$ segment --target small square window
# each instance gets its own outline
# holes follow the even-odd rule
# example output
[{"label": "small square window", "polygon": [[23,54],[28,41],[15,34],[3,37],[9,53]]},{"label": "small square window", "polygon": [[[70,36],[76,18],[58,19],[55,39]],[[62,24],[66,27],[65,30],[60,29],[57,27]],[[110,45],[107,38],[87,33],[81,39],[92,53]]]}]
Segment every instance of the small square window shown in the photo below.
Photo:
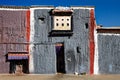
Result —
[{"label": "small square window", "polygon": [[54,18],[54,23],[53,30],[62,30],[60,31],[64,30],[62,31],[67,30],[67,31],[71,30],[71,16],[56,16],[52,17]]},{"label": "small square window", "polygon": [[61,9],[61,7],[59,8],[55,8],[57,9],[52,10],[52,19],[53,23],[52,21],[53,24],[51,34],[52,35],[56,36],[61,35],[59,36],[63,35],[66,36],[70,35],[70,37],[73,33],[72,20],[72,15],[73,11],[70,7],[70,9],[66,9],[66,8]]},{"label": "small square window", "polygon": [[64,23],[62,23],[62,26],[64,26]]}]

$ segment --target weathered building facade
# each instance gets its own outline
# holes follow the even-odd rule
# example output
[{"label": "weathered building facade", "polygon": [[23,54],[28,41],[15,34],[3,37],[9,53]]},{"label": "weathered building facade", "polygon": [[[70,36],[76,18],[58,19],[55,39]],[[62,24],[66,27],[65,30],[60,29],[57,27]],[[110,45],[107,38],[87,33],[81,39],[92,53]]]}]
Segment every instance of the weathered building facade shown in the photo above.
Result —
[{"label": "weathered building facade", "polygon": [[111,35],[104,33],[108,30],[108,34],[110,29],[104,31],[103,29],[97,29],[96,31],[96,25],[94,11],[94,7],[58,7],[54,8],[56,7],[47,6],[49,7],[44,6],[24,7],[8,7],[2,6],[0,9],[0,65],[0,73],[16,73],[18,68],[20,67],[22,72],[24,73],[41,74],[47,74],[64,73],[68,74],[79,73],[95,74],[112,73],[120,73],[118,60],[119,54],[119,33],[115,34],[117,32],[113,30],[112,29],[113,32],[109,34]]},{"label": "weathered building facade", "polygon": [[[28,62],[28,57],[29,45],[28,45],[24,43],[29,42],[29,33],[30,25],[29,27],[30,23],[29,16],[30,11],[26,9],[21,9],[7,8],[3,7],[5,8],[0,8],[0,73],[9,73],[7,72],[13,73],[14,71],[14,67],[18,64],[22,64],[23,66],[23,72],[27,73],[29,72],[28,69],[29,65],[28,67],[29,60]],[[18,56],[19,58],[16,57]]]},{"label": "weathered building facade", "polygon": [[91,73],[92,71],[93,66],[92,64],[90,68],[90,51],[92,55],[92,53],[89,48],[92,44],[92,38],[94,34],[92,32],[91,34],[93,28],[90,27],[94,27],[94,8],[74,7],[68,8],[68,9],[64,7],[55,8],[51,7],[47,8],[42,8],[37,7],[39,8],[31,8],[31,40],[29,40],[33,43],[35,43],[32,47],[32,59],[29,59],[36,65],[32,65],[34,70],[34,73],[44,73],[42,74],[49,73],[55,73],[59,72],[66,73],[72,73],[76,72],[81,73],[89,73],[91,68]]},{"label": "weathered building facade", "polygon": [[[8,73],[8,72],[12,73],[16,71],[16,65],[22,65],[23,72],[26,73],[30,72],[31,73],[49,74],[61,72],[62,73],[93,73],[93,66],[94,50],[90,50],[90,48],[93,48],[94,42],[93,32],[95,27],[94,22],[94,8],[92,7],[58,7],[57,8],[51,7],[31,7],[27,8],[23,7],[1,7],[0,11],[1,17],[0,16],[1,27],[0,25],[1,31],[0,35],[1,52],[1,56],[0,60],[2,65],[1,66],[0,72],[3,73]],[[1,69],[5,66],[5,70]]]},{"label": "weathered building facade", "polygon": [[95,40],[96,44],[95,47],[96,45],[95,52],[95,57],[94,55],[95,59],[95,63],[94,66],[95,64],[94,70],[94,74],[120,74],[120,65],[119,61],[120,53],[120,42],[119,44],[120,40],[120,29],[119,27],[107,28],[104,27],[102,28],[97,29],[97,33],[95,35],[96,39]]}]

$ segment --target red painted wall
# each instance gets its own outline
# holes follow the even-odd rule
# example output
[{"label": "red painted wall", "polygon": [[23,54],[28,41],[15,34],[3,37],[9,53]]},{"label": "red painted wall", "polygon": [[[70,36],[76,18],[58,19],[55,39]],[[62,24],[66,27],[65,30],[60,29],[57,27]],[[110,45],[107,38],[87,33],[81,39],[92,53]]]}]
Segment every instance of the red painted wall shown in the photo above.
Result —
[{"label": "red painted wall", "polygon": [[90,74],[93,74],[94,72],[94,55],[95,51],[94,53],[95,49],[95,46],[94,37],[95,23],[94,9],[91,9],[90,12],[90,20],[89,27],[90,25],[89,38],[89,43],[90,51],[89,49],[90,53]]},{"label": "red painted wall", "polygon": [[[28,42],[29,43],[30,39],[30,11],[29,9],[26,13],[26,18],[27,22],[26,27],[26,42]],[[29,45],[28,43],[27,48],[28,53],[29,51]]]},{"label": "red painted wall", "polygon": [[9,62],[6,62],[6,60],[5,55],[9,52],[23,52],[21,51],[25,52],[29,51],[29,46],[26,44],[24,43],[29,42],[30,28],[30,11],[24,10],[13,11],[9,10],[0,10],[0,64],[3,64],[1,65],[0,66],[0,73],[8,73],[9,71]]}]

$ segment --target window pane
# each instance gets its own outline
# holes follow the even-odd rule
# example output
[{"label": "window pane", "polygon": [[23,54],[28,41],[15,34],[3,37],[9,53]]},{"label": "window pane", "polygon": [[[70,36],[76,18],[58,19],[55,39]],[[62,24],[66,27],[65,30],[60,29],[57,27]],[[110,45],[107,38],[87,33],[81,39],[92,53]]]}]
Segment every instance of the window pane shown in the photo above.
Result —
[{"label": "window pane", "polygon": [[58,19],[55,20],[58,21]]},{"label": "window pane", "polygon": [[67,23],[67,26],[69,26],[69,23]]},{"label": "window pane", "polygon": [[64,23],[62,23],[62,26],[64,26]]},{"label": "window pane", "polygon": [[57,24],[56,22],[56,26],[59,26],[58,22]]}]

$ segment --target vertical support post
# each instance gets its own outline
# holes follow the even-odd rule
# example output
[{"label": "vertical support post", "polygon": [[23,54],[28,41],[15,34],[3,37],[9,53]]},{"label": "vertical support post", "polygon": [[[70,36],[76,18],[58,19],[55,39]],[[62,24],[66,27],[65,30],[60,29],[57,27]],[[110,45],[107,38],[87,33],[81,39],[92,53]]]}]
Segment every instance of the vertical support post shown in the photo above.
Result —
[{"label": "vertical support post", "polygon": [[89,27],[90,25],[89,38],[89,44],[90,50],[89,48],[90,52],[90,74],[93,74],[94,72],[94,57],[95,47],[94,36],[95,22],[94,18],[95,20],[94,15],[94,9],[91,9],[90,12],[90,20]]},{"label": "vertical support post", "polygon": [[[27,51],[29,55],[29,47],[30,43],[29,45],[30,39],[30,10],[27,10],[26,15],[26,39],[27,45],[26,44],[27,47]],[[28,68],[29,68],[29,64],[30,60],[29,59],[31,58],[28,58]],[[29,73],[29,69],[28,70]]]},{"label": "vertical support post", "polygon": [[[27,23],[26,26],[26,41],[29,42],[30,40],[30,10],[28,10],[26,14]],[[29,44],[27,44],[27,51],[29,51]]]}]

